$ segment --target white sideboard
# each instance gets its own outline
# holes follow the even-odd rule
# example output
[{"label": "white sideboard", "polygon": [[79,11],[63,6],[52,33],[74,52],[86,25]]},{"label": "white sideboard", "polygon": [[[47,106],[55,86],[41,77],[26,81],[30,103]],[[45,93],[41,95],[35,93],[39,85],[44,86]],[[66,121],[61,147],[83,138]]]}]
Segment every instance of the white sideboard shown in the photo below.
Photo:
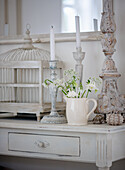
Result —
[{"label": "white sideboard", "polygon": [[125,158],[125,124],[118,126],[110,126],[106,124],[104,125],[96,125],[90,124],[86,126],[70,126],[66,124],[61,125],[47,124],[42,124],[38,122],[32,121],[10,120],[4,119],[0,119],[0,155],[14,156],[34,158],[40,158],[58,160],[62,160],[80,162],[95,163],[99,170],[109,170],[112,165],[112,162]]}]

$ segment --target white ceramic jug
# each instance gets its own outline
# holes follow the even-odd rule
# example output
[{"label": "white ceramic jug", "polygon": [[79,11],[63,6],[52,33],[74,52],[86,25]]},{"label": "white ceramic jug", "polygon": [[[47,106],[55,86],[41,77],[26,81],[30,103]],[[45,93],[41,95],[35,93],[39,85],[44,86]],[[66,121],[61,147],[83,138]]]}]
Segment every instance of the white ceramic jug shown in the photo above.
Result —
[{"label": "white ceramic jug", "polygon": [[[73,125],[87,125],[89,116],[91,115],[96,108],[97,107],[97,103],[95,99],[79,98],[65,98],[66,102],[66,115],[68,124]],[[94,104],[94,105],[91,111],[89,113],[89,103],[91,100]]]}]

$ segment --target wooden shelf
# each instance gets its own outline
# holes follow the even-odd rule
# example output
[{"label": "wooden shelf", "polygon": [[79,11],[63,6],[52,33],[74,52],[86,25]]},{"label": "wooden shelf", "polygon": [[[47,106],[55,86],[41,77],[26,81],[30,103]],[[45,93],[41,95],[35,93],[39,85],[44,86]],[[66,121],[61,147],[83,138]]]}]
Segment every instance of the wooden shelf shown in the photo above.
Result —
[{"label": "wooden shelf", "polygon": [[3,84],[5,83],[0,83],[0,86],[3,87],[39,87],[39,84],[37,83],[29,84],[31,83],[23,84],[25,83],[21,84],[16,83],[18,84],[14,83],[10,83],[6,84],[8,83]]}]

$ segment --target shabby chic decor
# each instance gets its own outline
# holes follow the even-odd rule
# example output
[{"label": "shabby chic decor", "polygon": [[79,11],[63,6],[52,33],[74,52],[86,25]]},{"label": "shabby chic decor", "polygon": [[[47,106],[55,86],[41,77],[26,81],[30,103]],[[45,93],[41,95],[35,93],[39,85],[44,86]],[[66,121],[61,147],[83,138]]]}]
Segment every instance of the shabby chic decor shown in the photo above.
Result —
[{"label": "shabby chic decor", "polygon": [[73,56],[76,62],[75,69],[75,71],[78,73],[79,79],[78,81],[77,79],[79,86],[81,82],[82,84],[83,70],[83,66],[82,62],[85,56],[85,52],[82,52],[81,44],[80,33],[80,27],[79,16],[75,16],[76,26],[76,52],[73,52]]},{"label": "shabby chic decor", "polygon": [[93,124],[101,124],[106,123],[104,115],[100,114],[99,114],[95,116],[92,121],[93,121]]},{"label": "shabby chic decor", "polygon": [[106,118],[107,124],[112,125],[121,125],[123,122],[123,116],[121,114],[113,112],[113,113],[108,114],[106,115],[107,117]]},{"label": "shabby chic decor", "polygon": [[84,89],[82,83],[78,84],[79,77],[77,73],[72,69],[69,70],[65,70],[63,76],[63,78],[61,79],[56,79],[52,80],[46,79],[43,84],[43,86],[48,88],[49,87],[54,86],[58,88],[67,98],[85,98],[83,97],[87,98],[90,92],[94,91],[96,93],[98,90],[99,85],[100,87],[100,83],[101,83],[99,78],[89,78],[86,82],[86,86]]},{"label": "shabby chic decor", "polygon": [[[51,110],[50,95],[48,91],[42,86],[42,83],[47,77],[50,78],[49,67],[50,54],[48,51],[34,47],[32,44],[32,40],[29,35],[30,33],[29,29],[27,29],[26,34],[24,38],[24,44],[22,48],[19,48],[11,50],[5,53],[0,55],[0,112],[9,112],[14,113],[15,116],[18,113],[31,113],[36,114],[38,122],[40,119],[40,113],[42,113],[47,112]],[[58,94],[57,105],[57,109],[64,109],[62,94]],[[57,65],[57,72],[59,77],[61,77],[62,72],[61,74],[63,64],[60,60]]]},{"label": "shabby chic decor", "polygon": [[[53,85],[54,86],[50,86],[50,87],[49,91],[50,89],[51,99],[51,111],[50,115],[44,116],[41,121],[43,123],[52,123],[57,124],[62,123],[66,123],[66,119],[65,119],[64,115],[59,115],[56,109],[56,105],[57,93],[58,89],[57,87]],[[50,53],[51,61],[50,59],[49,64],[51,72],[51,78],[50,82],[52,82],[56,81],[57,77],[57,73],[56,72],[58,60],[55,60],[55,39],[54,28],[55,27],[51,26],[50,31]]]},{"label": "shabby chic decor", "polygon": [[[124,150],[125,146],[125,124],[118,126],[108,126],[107,124],[99,125],[95,125],[91,124],[84,126],[70,126],[67,124],[62,125],[58,124],[45,124],[37,123],[33,121],[26,121],[12,120],[0,119],[0,153],[1,157],[5,155],[6,155],[10,158],[14,156],[19,157],[21,156],[24,160],[26,156],[28,158],[42,161],[42,159],[61,161],[63,160],[66,161],[82,163],[96,164],[98,170],[110,170],[110,168],[114,162],[125,158],[125,154]],[[6,162],[9,168],[13,169],[12,166],[12,162],[7,160],[5,156]],[[87,169],[83,167],[84,170],[90,170],[89,165]],[[56,163],[59,165],[57,169],[60,169],[60,163]],[[30,167],[32,162],[29,162]],[[50,169],[56,169],[51,167],[50,167]],[[41,165],[41,169],[44,169]],[[3,158],[0,162],[2,163]]]},{"label": "shabby chic decor", "polygon": [[[56,109],[56,103],[58,88],[55,86],[50,86],[50,87],[49,91],[50,89],[51,99],[51,111],[50,115],[46,115],[41,119],[41,123],[52,123],[57,124],[62,123],[66,123],[66,117],[65,119],[64,115],[59,115]],[[49,60],[51,72],[51,80],[52,82],[56,80],[57,79],[57,75],[55,71],[57,68],[57,62],[59,61],[55,60],[51,60],[50,62]]]},{"label": "shabby chic decor", "polygon": [[[95,99],[79,98],[66,98],[65,96],[66,104],[66,113],[67,121],[69,125],[86,125],[88,124],[88,120],[89,116],[93,113],[97,106],[97,103]],[[92,102],[93,102],[94,105],[93,106],[90,112],[89,109],[89,103]]]},{"label": "shabby chic decor", "polygon": [[102,38],[101,42],[104,54],[106,57],[103,64],[102,72],[100,76],[101,77],[103,82],[102,84],[102,88],[101,92],[98,96],[96,113],[98,113],[105,114],[110,113],[115,109],[121,112],[125,111],[125,106],[123,106],[125,100],[119,93],[117,82],[118,78],[121,76],[118,72],[113,59],[112,60],[112,55],[113,55],[115,51],[114,47],[116,43],[116,38],[114,37],[114,33],[116,29],[115,20],[114,22],[113,4],[113,0],[103,0],[103,10],[101,24]]},{"label": "shabby chic decor", "polygon": [[78,84],[82,83],[83,71],[83,66],[82,62],[85,56],[85,52],[82,52],[82,48],[80,47],[81,48],[76,48],[76,52],[73,52],[73,56],[76,62],[75,69],[75,70],[78,74],[79,77]]},{"label": "shabby chic decor", "polygon": [[[56,90],[57,88],[62,91],[65,96],[64,98],[66,101],[66,115],[68,123],[68,124],[73,125],[86,125],[88,121],[88,118],[92,112],[96,109],[97,104],[96,100],[92,99],[87,99],[88,96],[91,91],[93,91],[97,92],[98,90],[99,89],[95,86],[100,84],[100,82],[98,78],[90,78],[86,83],[86,88],[84,89],[82,84],[81,82],[79,86],[78,82],[79,78],[77,73],[72,69],[68,70],[66,70],[64,71],[64,75],[62,79],[55,79],[51,80],[47,79],[45,80],[43,85],[46,87],[54,88],[56,92]],[[88,106],[89,101],[91,101],[95,104],[89,113],[89,104]]]}]

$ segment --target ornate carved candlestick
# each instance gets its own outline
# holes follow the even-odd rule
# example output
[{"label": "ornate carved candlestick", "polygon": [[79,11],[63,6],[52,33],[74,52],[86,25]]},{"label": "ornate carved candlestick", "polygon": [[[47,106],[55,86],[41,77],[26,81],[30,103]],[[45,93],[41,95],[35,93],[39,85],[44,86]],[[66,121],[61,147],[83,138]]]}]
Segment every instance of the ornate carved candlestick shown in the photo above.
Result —
[{"label": "ornate carved candlestick", "polygon": [[[59,124],[66,123],[66,119],[63,115],[59,115],[56,109],[56,105],[57,91],[58,91],[57,87],[53,86],[52,85],[50,90],[51,98],[51,111],[50,115],[47,115],[42,118],[41,122],[44,123],[48,123]],[[55,71],[57,68],[57,60],[52,60],[48,63],[50,64],[51,74],[51,79],[52,81],[56,80],[56,77],[57,75]]]},{"label": "ornate carved candlestick", "polygon": [[82,48],[80,47],[81,48],[76,48],[76,52],[73,52],[73,56],[76,61],[77,62],[75,66],[75,70],[78,74],[79,78],[80,78],[78,83],[79,85],[82,81],[83,71],[83,66],[82,62],[85,56],[85,52],[82,52]]},{"label": "ornate carved candlestick", "polygon": [[98,95],[98,104],[96,112],[99,113],[103,113],[103,114],[111,112],[115,110],[122,112],[123,110],[123,100],[120,95],[118,89],[117,82],[118,78],[122,75],[119,74],[115,65],[115,63],[112,58],[112,56],[115,51],[114,47],[116,43],[116,40],[114,36],[114,33],[116,29],[116,26],[113,17],[114,16],[113,9],[113,4],[112,0],[103,0],[103,10],[101,24],[101,30],[103,34],[101,42],[104,54],[106,57],[103,64],[102,72],[100,76],[102,79],[102,87],[101,94]]}]

